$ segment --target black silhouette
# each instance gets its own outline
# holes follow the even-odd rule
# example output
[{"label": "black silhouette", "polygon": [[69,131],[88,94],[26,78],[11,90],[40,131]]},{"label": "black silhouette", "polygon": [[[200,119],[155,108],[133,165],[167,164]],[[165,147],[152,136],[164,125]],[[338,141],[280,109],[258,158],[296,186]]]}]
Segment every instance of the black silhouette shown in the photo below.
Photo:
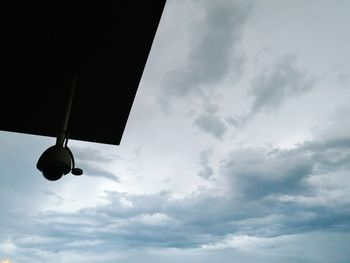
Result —
[{"label": "black silhouette", "polygon": [[67,99],[67,103],[61,131],[58,135],[56,140],[56,144],[45,151],[38,160],[37,167],[43,174],[45,178],[51,181],[55,181],[59,179],[70,172],[75,175],[83,175],[83,170],[75,167],[74,157],[71,151],[67,146],[69,137],[68,125],[70,114],[72,104],[77,83],[77,75],[72,76],[72,85],[71,90]]},{"label": "black silhouette", "polygon": [[[55,175],[51,169],[40,166],[48,156],[60,153],[63,159],[62,163],[68,164],[68,154],[73,163],[73,157],[65,143],[68,132],[71,139],[118,145],[121,139],[136,92],[165,4],[166,0],[140,1],[60,1],[21,1],[20,4],[14,1],[8,1],[6,8],[2,7],[6,23],[2,31],[3,51],[1,62],[5,73],[5,83],[2,87],[0,109],[1,114],[0,129],[7,131],[54,137],[58,137],[56,146],[47,151],[38,163],[38,168],[50,175],[48,179],[55,179],[69,170],[67,165],[63,165],[61,171]],[[73,103],[70,110],[69,121],[69,130],[65,135],[61,135],[61,127],[66,111],[66,99],[70,94],[73,75],[77,76],[78,80],[75,90]],[[74,173],[81,173],[72,166]]]},{"label": "black silhouette", "polygon": [[56,137],[61,125],[65,110],[66,98],[70,91],[73,74],[77,74],[79,80],[76,89],[70,117],[70,139],[118,145],[120,141],[155,34],[166,0],[138,1],[58,1],[20,1],[8,1],[6,8],[2,6],[5,24],[2,36],[3,48],[1,61],[5,74],[6,83],[2,86],[0,109],[1,113],[0,130]]}]

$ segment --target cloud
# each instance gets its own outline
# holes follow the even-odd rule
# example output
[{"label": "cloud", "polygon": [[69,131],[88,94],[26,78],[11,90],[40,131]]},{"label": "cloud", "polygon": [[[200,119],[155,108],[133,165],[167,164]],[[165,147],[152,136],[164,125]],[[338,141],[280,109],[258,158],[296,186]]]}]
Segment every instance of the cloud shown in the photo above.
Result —
[{"label": "cloud", "polygon": [[[242,29],[251,11],[252,5],[250,1],[235,1],[224,0],[220,1],[205,1],[198,6],[196,11],[205,13],[195,29],[196,34],[192,34],[192,40],[186,63],[178,68],[167,73],[162,84],[166,93],[165,97],[174,96],[186,96],[193,93],[203,95],[203,86],[210,90],[211,85],[222,79],[228,72],[240,71],[243,59],[238,50],[238,45],[240,41],[242,33]],[[202,9],[198,11],[198,7]]]},{"label": "cloud", "polygon": [[227,129],[227,127],[223,121],[221,120],[219,116],[212,114],[205,113],[200,115],[194,120],[194,125],[196,126],[205,132],[213,136],[218,139],[222,139],[222,137],[225,133]]},{"label": "cloud", "polygon": [[230,153],[227,159],[221,167],[221,171],[225,176],[233,191],[242,198],[255,199],[259,199],[273,193],[292,193],[304,190],[305,186],[303,183],[303,179],[312,173],[313,164],[308,157],[297,151],[287,151],[267,152],[257,149],[239,149]]},{"label": "cloud", "polygon": [[86,161],[82,162],[79,162],[79,168],[80,166],[83,170],[85,175],[87,176],[100,177],[118,182],[120,181],[118,176],[114,173],[107,170],[109,168],[102,168],[98,166],[92,162]]},{"label": "cloud", "polygon": [[316,127],[314,132],[319,139],[328,141],[334,138],[346,138],[350,133],[350,121],[349,116],[350,112],[350,108],[347,104],[346,106],[333,108],[326,118],[321,124]]},{"label": "cloud", "polygon": [[277,150],[269,151],[262,149],[244,149],[232,151],[222,165],[221,170],[234,190],[248,198],[260,198],[265,197],[271,194],[285,193],[294,194],[298,193],[311,194],[307,179],[320,174],[343,170],[347,171],[350,167],[349,163],[350,159],[350,138],[335,138],[324,141],[314,141],[306,142],[293,149],[287,150]]},{"label": "cloud", "polygon": [[55,204],[58,205],[60,205],[64,202],[64,198],[61,196],[52,191],[44,190],[43,192],[45,193],[48,198],[50,198],[50,197],[54,199],[55,200]]},{"label": "cloud", "polygon": [[33,261],[42,262],[47,262],[49,261],[54,263],[65,262],[69,263],[78,262],[111,263],[115,262],[126,263],[136,262],[143,263],[149,262],[160,263],[173,263],[181,261],[185,263],[196,262],[210,263],[215,262],[221,263],[228,262],[233,258],[237,259],[239,263],[248,263],[263,262],[276,263],[285,262],[287,258],[289,262],[300,262],[311,263],[315,262],[328,263],[346,262],[349,256],[347,246],[350,240],[349,236],[345,233],[314,232],[306,234],[285,236],[269,238],[262,238],[245,235],[229,236],[221,242],[214,243],[205,247],[190,249],[178,249],[160,248],[156,249],[148,248],[131,248],[127,250],[123,250],[115,248],[97,254],[91,246],[83,252],[72,249],[68,249],[64,251],[48,252],[44,250],[24,249],[17,250],[22,256],[18,254],[11,257],[12,262],[17,262],[21,263]]},{"label": "cloud", "polygon": [[[338,193],[346,184],[350,189],[350,179],[339,184],[328,184],[326,189],[316,181],[321,176],[320,180],[331,180],[334,172],[346,175],[349,171],[350,155],[350,139],[332,139],[326,142],[307,142],[289,150],[242,149],[233,151],[221,162],[218,176],[226,180],[224,192],[204,189],[180,199],[174,199],[169,192],[138,195],[114,192],[107,192],[105,198],[107,202],[96,207],[85,208],[73,213],[46,212],[36,216],[32,230],[39,236],[56,239],[49,244],[43,244],[33,241],[33,247],[51,251],[71,249],[83,252],[86,248],[85,243],[90,244],[98,241],[99,245],[90,249],[97,253],[113,249],[144,248],[197,248],[226,241],[229,236],[253,236],[258,238],[271,238],[276,236],[296,234],[317,231],[350,231],[350,215],[347,208],[350,203],[350,199],[346,188],[337,198],[343,202],[334,202],[335,198],[330,195],[320,203],[303,202],[301,198],[317,198],[327,193]],[[206,163],[210,151],[204,151],[201,155],[202,162]],[[24,247],[23,243],[14,240],[16,247]],[[25,247],[30,247],[30,239],[26,239]]]},{"label": "cloud", "polygon": [[198,176],[203,177],[201,178],[207,179],[211,177],[214,173],[213,168],[208,164],[209,160],[209,157],[211,153],[211,150],[205,150],[200,153],[200,165],[203,167],[202,170],[199,171]]},{"label": "cloud", "polygon": [[[75,145],[70,147],[72,151],[75,158],[75,162],[76,166],[83,169],[84,175],[89,176],[100,177],[115,181],[115,182],[119,182],[119,179],[117,175],[113,173],[108,170],[108,164],[114,161],[122,159],[121,157],[115,154],[108,152],[102,152],[98,150],[92,148],[86,147],[82,147]],[[107,166],[106,168],[101,167],[101,164]]]},{"label": "cloud", "polygon": [[249,91],[249,95],[253,96],[253,103],[251,111],[251,115],[263,110],[265,111],[277,109],[286,99],[301,95],[312,89],[315,83],[314,79],[310,77],[307,73],[299,70],[296,65],[296,55],[286,55],[277,62],[271,70],[263,72],[260,76],[256,77]]},{"label": "cloud", "polygon": [[236,117],[237,118],[235,118],[231,116],[230,116],[225,119],[228,124],[234,126],[234,127],[238,127],[242,124],[242,120]]},{"label": "cloud", "polygon": [[[68,257],[81,259],[88,249],[90,257],[105,262],[109,261],[95,256],[103,254],[115,260],[115,251],[125,251],[131,249],[151,249],[155,250],[170,249],[186,250],[193,249],[220,250],[231,249],[240,250],[239,244],[249,249],[256,249],[255,243],[281,236],[297,235],[316,231],[334,233],[348,233],[350,229],[350,216],[348,208],[350,203],[350,181],[348,177],[350,166],[350,137],[328,137],[322,140],[305,142],[288,150],[253,148],[238,148],[229,152],[220,163],[210,163],[211,150],[201,151],[199,162],[203,169],[198,174],[209,179],[215,167],[215,177],[211,191],[204,188],[182,198],[174,198],[171,193],[166,192],[140,195],[115,192],[106,192],[105,201],[101,204],[74,212],[52,212],[39,213],[33,212],[30,216],[6,211],[0,218],[0,253],[15,256],[18,262],[25,262],[25,255],[44,261],[54,254],[62,261]],[[46,191],[47,194],[56,198],[56,191]],[[224,187],[215,184],[215,180],[222,180]],[[23,225],[23,218],[27,218],[27,223]],[[237,241],[243,238],[243,244]]]},{"label": "cloud", "polygon": [[83,147],[75,145],[74,146],[70,146],[71,149],[74,154],[75,159],[83,161],[90,161],[101,162],[106,163],[104,162],[109,162],[120,159],[119,155],[99,151],[99,150],[89,147]]}]

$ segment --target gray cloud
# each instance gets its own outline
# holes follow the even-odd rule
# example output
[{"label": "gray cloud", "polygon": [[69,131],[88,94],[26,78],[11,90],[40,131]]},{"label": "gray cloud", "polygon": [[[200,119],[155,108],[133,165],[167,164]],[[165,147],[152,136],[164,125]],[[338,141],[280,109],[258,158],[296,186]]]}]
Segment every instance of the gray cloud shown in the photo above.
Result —
[{"label": "gray cloud", "polygon": [[299,70],[296,65],[296,55],[287,55],[275,64],[272,70],[264,72],[259,76],[255,78],[249,93],[254,99],[252,107],[252,114],[256,113],[262,110],[271,110],[276,108],[281,105],[283,101],[291,97],[300,95],[308,91],[313,88],[315,81],[304,72]]},{"label": "gray cloud", "polygon": [[236,117],[237,118],[235,118],[231,116],[230,116],[225,119],[228,124],[234,126],[234,127],[238,127],[242,124],[242,120]]},{"label": "gray cloud", "polygon": [[218,105],[208,102],[207,101],[204,105],[204,110],[209,114],[216,114],[218,111]]},{"label": "gray cloud", "polygon": [[[181,199],[172,199],[170,193],[160,193],[145,195],[136,195],[109,191],[106,196],[107,203],[93,208],[86,208],[74,213],[63,213],[47,212],[34,217],[29,232],[15,224],[21,224],[20,220],[15,220],[9,225],[9,218],[1,217],[1,227],[7,226],[6,236],[10,236],[18,249],[29,249],[33,248],[58,253],[69,250],[82,253],[88,249],[95,254],[106,253],[119,249],[154,247],[152,248],[196,248],[209,244],[219,243],[230,235],[247,235],[270,238],[280,236],[315,231],[350,232],[350,216],[347,206],[350,200],[344,203],[327,203],[307,204],[279,199],[284,196],[294,197],[315,198],[323,194],[321,189],[307,181],[328,173],[339,172],[348,173],[350,160],[350,138],[340,138],[322,142],[306,142],[291,150],[238,149],[230,153],[220,166],[219,175],[225,179],[227,188],[224,194],[219,195],[212,191],[204,190]],[[39,242],[41,238],[23,243],[23,239],[32,233],[42,238],[49,238],[51,242]],[[201,162],[206,165],[211,151],[202,151]],[[328,185],[328,189],[338,190],[337,186]],[[12,236],[11,231],[23,233]]]},{"label": "gray cloud", "polygon": [[198,175],[203,178],[206,179],[210,178],[214,173],[213,169],[210,166],[206,165],[205,165],[203,169],[200,171],[199,171]]},{"label": "gray cloud", "polygon": [[115,174],[111,172],[104,168],[97,166],[92,162],[86,161],[82,162],[79,162],[79,165],[77,164],[78,167],[83,169],[84,173],[84,176],[89,176],[100,177],[112,180],[116,182],[119,182],[119,177]]},{"label": "gray cloud", "polygon": [[350,138],[334,138],[327,141],[319,142],[312,141],[299,145],[297,148],[289,150],[276,150],[268,152],[261,150],[238,150],[231,152],[227,159],[222,164],[221,171],[232,185],[232,188],[244,197],[256,199],[265,197],[272,194],[295,194],[300,193],[308,195],[311,194],[311,189],[306,179],[318,174],[327,173],[337,170],[348,171],[350,158]]},{"label": "gray cloud", "polygon": [[93,148],[73,146],[74,147],[70,147],[72,151],[75,158],[75,162],[77,167],[82,168],[84,172],[84,175],[88,176],[101,177],[115,181],[119,182],[118,176],[104,168],[101,167],[101,164],[105,164],[121,159],[119,155],[108,153],[102,152]]},{"label": "gray cloud", "polygon": [[311,175],[314,163],[310,159],[302,153],[291,151],[280,151],[269,153],[258,150],[248,150],[237,150],[231,153],[225,162],[221,169],[228,181],[232,186],[233,190],[237,194],[244,198],[255,199],[260,199],[270,194],[287,193],[294,193],[297,191],[303,191],[305,187],[302,180],[307,176]]},{"label": "gray cloud", "polygon": [[[9,255],[18,262],[25,262],[28,256],[45,262],[53,255],[64,258],[74,255],[86,255],[88,250],[92,259],[101,253],[115,255],[116,250],[155,248],[155,249],[176,248],[199,248],[203,246],[222,242],[230,235],[245,235],[269,238],[317,231],[350,233],[349,199],[342,195],[349,185],[350,181],[343,181],[338,184],[327,183],[324,187],[311,182],[329,180],[337,174],[343,174],[346,179],[350,168],[350,137],[327,138],[320,141],[312,141],[301,144],[290,150],[237,149],[229,153],[216,170],[216,177],[223,179],[226,187],[225,191],[219,195],[216,191],[202,189],[195,193],[182,199],[173,199],[170,193],[161,193],[138,195],[114,192],[107,193],[105,204],[71,213],[45,212],[47,213],[27,212],[34,208],[29,205],[27,210],[20,212],[7,209],[6,203],[12,206],[21,205],[15,200],[9,199],[8,195],[2,195],[5,210],[0,217],[0,253]],[[202,177],[210,176],[212,167],[209,163],[210,149],[201,153],[199,162],[204,167]],[[57,199],[54,189],[45,193]],[[317,200],[317,202],[305,202],[304,199]],[[332,199],[335,192],[338,199]],[[212,112],[217,113],[214,106]],[[39,190],[33,186],[32,190]]]},{"label": "gray cloud", "polygon": [[235,1],[224,0],[220,1],[205,1],[205,4],[201,5],[205,14],[193,37],[191,44],[191,48],[185,65],[181,65],[181,69],[177,69],[167,74],[163,84],[167,96],[171,95],[184,96],[193,93],[204,95],[201,86],[206,86],[209,90],[211,85],[221,79],[230,71],[239,71],[242,64],[242,56],[237,49],[237,45],[240,41],[243,27],[251,11],[252,6],[250,1]]},{"label": "gray cloud", "polygon": [[[228,262],[234,258],[241,263],[249,263],[262,262],[277,263],[284,262],[287,258],[289,262],[296,262],[311,263],[315,262],[324,263],[329,263],[346,262],[349,255],[347,249],[347,245],[350,240],[348,235],[344,233],[315,232],[304,235],[294,235],[290,237],[277,237],[266,239],[262,239],[246,236],[241,236],[241,240],[233,238],[233,245],[231,248],[228,242],[224,243],[214,243],[211,249],[162,249],[136,248],[124,249],[112,248],[108,251],[94,251],[100,244],[98,240],[88,240],[80,243],[87,243],[85,251],[74,250],[74,246],[64,251],[48,252],[44,250],[36,249],[18,249],[18,254],[11,257],[12,261],[21,263],[33,261],[40,262],[51,262],[55,263],[64,262],[70,263],[79,262],[110,263],[118,262],[123,263],[137,262],[141,263],[152,262],[156,263],[160,262],[173,263],[181,261],[185,263],[196,262],[217,262],[219,263]],[[214,246],[223,247],[219,249]],[[314,251],[318,251],[315,256]],[[93,246],[94,242],[97,246]]]},{"label": "gray cloud", "polygon": [[227,129],[227,127],[223,121],[222,121],[218,115],[204,113],[200,115],[195,119],[193,124],[205,132],[208,133],[218,139],[222,139],[222,137],[225,133]]},{"label": "gray cloud", "polygon": [[114,161],[120,159],[120,156],[116,154],[110,154],[112,153],[107,154],[100,151],[96,149],[88,147],[79,147],[75,145],[69,147],[72,151],[74,155],[75,159],[83,161],[107,162],[109,162]]},{"label": "gray cloud", "polygon": [[214,172],[211,166],[210,167],[208,163],[209,161],[209,157],[211,153],[211,150],[205,150],[200,153],[200,163],[203,168],[199,171],[198,176],[203,177],[201,178],[207,179],[211,177],[214,173]]}]

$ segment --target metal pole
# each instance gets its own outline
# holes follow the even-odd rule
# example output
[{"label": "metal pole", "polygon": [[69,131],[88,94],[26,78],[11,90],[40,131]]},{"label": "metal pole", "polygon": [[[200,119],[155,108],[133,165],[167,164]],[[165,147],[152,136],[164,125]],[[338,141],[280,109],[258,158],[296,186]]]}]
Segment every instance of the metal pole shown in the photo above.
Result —
[{"label": "metal pole", "polygon": [[69,119],[72,103],[75,91],[77,84],[77,75],[75,74],[73,75],[72,84],[67,102],[66,110],[65,113],[61,130],[58,136],[57,135],[56,145],[60,145],[63,146],[63,144],[66,138]]}]

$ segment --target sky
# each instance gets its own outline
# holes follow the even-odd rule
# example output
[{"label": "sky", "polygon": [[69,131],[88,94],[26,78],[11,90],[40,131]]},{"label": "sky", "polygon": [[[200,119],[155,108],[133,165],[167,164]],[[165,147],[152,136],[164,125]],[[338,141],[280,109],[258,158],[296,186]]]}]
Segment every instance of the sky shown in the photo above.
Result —
[{"label": "sky", "polygon": [[77,166],[85,170],[82,177],[67,175],[57,182],[47,181],[36,168],[36,162],[44,150],[56,142],[53,138],[0,131],[0,260],[8,258],[14,263],[41,262],[142,263],[231,262],[350,263],[350,80],[350,2],[346,0],[168,0],[119,146],[70,140],[69,145],[74,154]]}]

